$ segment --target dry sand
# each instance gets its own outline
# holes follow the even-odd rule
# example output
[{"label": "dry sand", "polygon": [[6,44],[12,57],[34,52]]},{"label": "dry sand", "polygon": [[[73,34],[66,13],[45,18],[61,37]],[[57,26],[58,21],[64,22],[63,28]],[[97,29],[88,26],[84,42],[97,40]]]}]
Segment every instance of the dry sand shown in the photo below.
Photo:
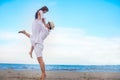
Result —
[{"label": "dry sand", "polygon": [[[47,72],[47,76],[45,80],[120,80],[120,73],[112,72],[81,72],[65,71],[47,71],[46,74]],[[10,69],[12,70],[0,70],[0,80],[39,80],[40,75],[40,71],[32,70],[14,70]]]}]

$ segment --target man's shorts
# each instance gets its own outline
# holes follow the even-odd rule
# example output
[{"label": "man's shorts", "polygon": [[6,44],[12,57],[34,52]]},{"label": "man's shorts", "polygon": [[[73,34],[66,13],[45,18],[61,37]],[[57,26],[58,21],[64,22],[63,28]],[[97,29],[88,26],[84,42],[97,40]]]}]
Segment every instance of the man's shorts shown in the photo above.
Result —
[{"label": "man's shorts", "polygon": [[36,55],[36,57],[42,57],[43,48],[43,44],[35,44],[34,49],[34,51]]}]

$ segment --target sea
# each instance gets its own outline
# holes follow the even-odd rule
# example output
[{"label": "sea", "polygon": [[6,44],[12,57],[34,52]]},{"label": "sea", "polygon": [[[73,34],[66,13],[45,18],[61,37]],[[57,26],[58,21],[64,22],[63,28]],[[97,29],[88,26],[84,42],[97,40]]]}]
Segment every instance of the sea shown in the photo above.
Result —
[{"label": "sea", "polygon": [[[47,64],[46,66],[45,64],[46,71],[69,71],[84,72],[120,72],[120,65],[51,65]],[[12,69],[15,70],[40,70],[40,68],[38,64],[16,64],[4,63],[0,63],[0,70]]]}]

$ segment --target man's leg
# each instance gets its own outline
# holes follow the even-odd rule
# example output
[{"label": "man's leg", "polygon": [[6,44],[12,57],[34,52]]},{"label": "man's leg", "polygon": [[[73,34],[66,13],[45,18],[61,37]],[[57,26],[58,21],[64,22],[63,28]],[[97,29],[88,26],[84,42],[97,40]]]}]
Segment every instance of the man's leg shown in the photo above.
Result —
[{"label": "man's leg", "polygon": [[41,80],[44,80],[46,76],[45,69],[45,65],[42,57],[39,57],[37,58],[40,65],[41,71],[42,71]]}]

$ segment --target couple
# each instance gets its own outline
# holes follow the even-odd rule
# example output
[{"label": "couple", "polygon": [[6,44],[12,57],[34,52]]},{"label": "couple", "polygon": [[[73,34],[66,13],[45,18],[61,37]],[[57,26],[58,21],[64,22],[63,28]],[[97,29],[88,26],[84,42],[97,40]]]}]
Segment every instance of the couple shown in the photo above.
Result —
[{"label": "couple", "polygon": [[35,20],[33,21],[32,28],[32,35],[31,35],[24,30],[18,32],[23,34],[26,35],[29,39],[30,37],[31,44],[31,48],[29,53],[31,58],[32,58],[32,55],[33,49],[35,53],[38,61],[39,62],[42,73],[40,79],[40,80],[44,80],[46,76],[45,67],[45,66],[42,54],[43,48],[43,43],[44,39],[48,36],[50,29],[51,31],[54,27],[54,26],[53,22],[49,22],[46,24],[44,16],[45,13],[49,11],[49,9],[45,6],[44,6],[38,10],[35,14]]}]

